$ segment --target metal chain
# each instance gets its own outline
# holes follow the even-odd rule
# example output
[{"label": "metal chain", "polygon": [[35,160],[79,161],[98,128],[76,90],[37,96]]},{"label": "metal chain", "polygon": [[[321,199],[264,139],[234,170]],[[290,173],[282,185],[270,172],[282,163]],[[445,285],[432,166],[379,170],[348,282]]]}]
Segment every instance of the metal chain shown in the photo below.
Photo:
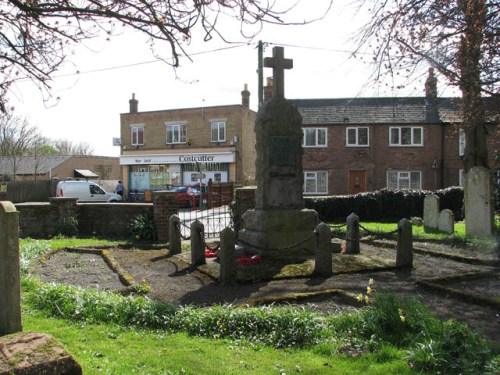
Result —
[{"label": "metal chain", "polygon": [[184,240],[190,240],[191,238],[191,236],[186,237],[185,235],[184,237],[180,229],[179,224],[183,225],[188,228],[190,228],[186,226],[186,225],[181,222],[177,222],[175,226],[175,228],[180,237]]},{"label": "metal chain", "polygon": [[254,248],[258,250],[271,251],[282,251],[290,249],[301,245],[306,242],[310,240],[315,236],[317,235],[317,231],[313,231],[312,235],[309,237],[295,244],[290,245],[282,248],[264,248],[249,244],[241,240],[237,241],[240,243],[247,246]]},{"label": "metal chain", "polygon": [[205,236],[205,232],[200,229],[202,228],[198,228],[199,233],[201,233],[201,237],[204,248],[205,248],[212,251],[217,251],[220,247],[220,241],[215,241],[211,242],[215,245],[210,246],[210,245],[206,243]]},{"label": "metal chain", "polygon": [[389,232],[373,232],[359,224],[359,227],[365,231],[370,237],[374,237],[375,239],[392,238],[394,234],[395,234],[399,231],[397,229],[393,231]]}]

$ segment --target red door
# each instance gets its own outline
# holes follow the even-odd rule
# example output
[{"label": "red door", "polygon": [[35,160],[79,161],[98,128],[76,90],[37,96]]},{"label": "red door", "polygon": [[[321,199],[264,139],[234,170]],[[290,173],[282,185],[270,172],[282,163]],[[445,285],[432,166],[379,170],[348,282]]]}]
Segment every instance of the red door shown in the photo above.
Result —
[{"label": "red door", "polygon": [[364,171],[349,171],[349,194],[355,194],[363,192],[367,191],[366,190],[366,171],[362,170]]}]

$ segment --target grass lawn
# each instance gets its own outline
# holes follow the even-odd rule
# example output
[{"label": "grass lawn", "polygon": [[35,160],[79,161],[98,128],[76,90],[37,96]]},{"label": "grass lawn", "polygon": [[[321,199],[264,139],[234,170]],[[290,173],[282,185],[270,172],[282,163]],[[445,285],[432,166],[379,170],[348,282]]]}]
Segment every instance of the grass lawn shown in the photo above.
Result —
[{"label": "grass lawn", "polygon": [[331,347],[325,344],[309,349],[277,349],[261,345],[255,347],[236,342],[189,336],[183,333],[171,334],[159,331],[117,327],[113,325],[96,325],[72,323],[61,319],[47,318],[37,314],[33,315],[24,314],[23,319],[24,331],[34,331],[48,333],[56,337],[81,365],[85,374],[269,374],[412,374],[409,365],[401,359],[406,353],[392,349],[357,357],[340,356],[331,354]]}]

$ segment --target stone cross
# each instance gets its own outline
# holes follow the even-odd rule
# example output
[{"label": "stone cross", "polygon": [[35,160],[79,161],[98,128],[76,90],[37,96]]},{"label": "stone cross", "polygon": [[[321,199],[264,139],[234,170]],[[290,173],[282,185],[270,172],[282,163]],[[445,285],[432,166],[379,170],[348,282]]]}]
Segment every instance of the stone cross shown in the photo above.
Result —
[{"label": "stone cross", "polygon": [[293,59],[284,59],[284,47],[273,47],[273,57],[266,57],[264,60],[264,66],[267,67],[273,68],[273,97],[284,97],[284,69],[293,69]]}]

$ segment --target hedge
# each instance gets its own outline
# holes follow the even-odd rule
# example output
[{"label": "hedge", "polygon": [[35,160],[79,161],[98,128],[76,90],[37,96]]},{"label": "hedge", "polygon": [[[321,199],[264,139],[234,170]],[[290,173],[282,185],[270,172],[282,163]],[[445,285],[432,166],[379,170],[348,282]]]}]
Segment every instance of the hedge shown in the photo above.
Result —
[{"label": "hedge", "polygon": [[384,189],[373,192],[362,193],[354,195],[340,196],[306,197],[305,202],[306,208],[317,210],[321,221],[333,223],[343,223],[349,214],[354,213],[365,221],[390,222],[396,222],[403,218],[419,217],[423,217],[424,197],[430,194],[436,194],[440,199],[440,210],[445,209],[449,209],[453,211],[456,221],[463,220],[463,197],[464,195],[462,187],[452,187],[436,191],[414,190],[392,190]]}]

